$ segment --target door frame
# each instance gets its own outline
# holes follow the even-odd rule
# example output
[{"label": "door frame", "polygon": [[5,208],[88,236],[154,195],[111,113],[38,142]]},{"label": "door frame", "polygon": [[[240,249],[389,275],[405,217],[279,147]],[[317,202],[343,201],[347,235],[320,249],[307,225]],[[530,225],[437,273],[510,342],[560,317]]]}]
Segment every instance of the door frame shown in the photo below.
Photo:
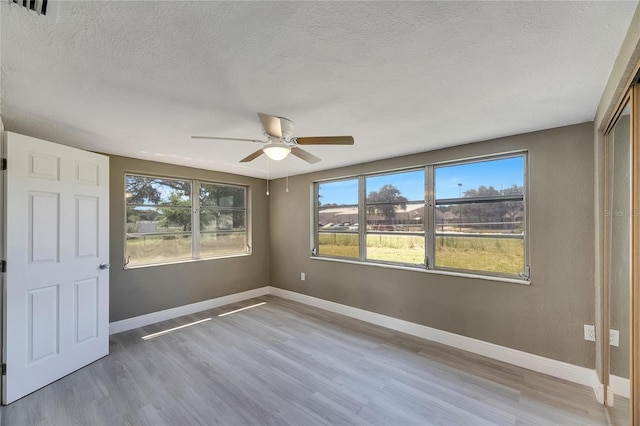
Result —
[{"label": "door frame", "polygon": [[630,360],[631,364],[630,369],[631,391],[630,396],[632,425],[636,426],[640,425],[640,81],[640,70],[638,72],[635,83],[631,89],[631,98],[632,106],[631,110],[632,160],[632,206],[633,210],[632,219],[632,276],[630,298],[631,307],[630,312],[631,317],[630,332],[630,345],[631,349]]}]

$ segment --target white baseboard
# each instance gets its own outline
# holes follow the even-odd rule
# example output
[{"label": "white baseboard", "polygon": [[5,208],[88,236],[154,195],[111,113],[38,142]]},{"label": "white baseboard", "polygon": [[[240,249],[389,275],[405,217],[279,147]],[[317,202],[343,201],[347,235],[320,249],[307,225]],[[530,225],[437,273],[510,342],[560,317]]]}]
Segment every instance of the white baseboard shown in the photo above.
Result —
[{"label": "white baseboard", "polygon": [[603,389],[598,390],[601,385],[595,370],[532,354],[518,350],[471,338],[387,316],[294,292],[271,286],[269,290],[269,294],[298,302],[367,322],[429,340],[521,367],[593,388],[599,403],[604,401]]},{"label": "white baseboard", "polygon": [[140,327],[190,314],[249,299],[269,294],[269,287],[263,287],[242,292],[177,307],[147,314],[110,323],[109,328],[109,333],[113,334],[134,329]]},{"label": "white baseboard", "polygon": [[613,394],[621,396],[626,398],[630,398],[630,379],[624,378],[618,376],[610,375],[609,380],[609,387]]},{"label": "white baseboard", "polygon": [[[604,389],[595,370],[579,366],[460,335],[380,314],[271,286],[266,286],[260,288],[165,310],[110,323],[110,335],[166,320],[269,294],[360,320],[483,356],[593,388],[596,398],[600,403],[604,403]],[[629,397],[629,380],[611,376],[610,392]]]}]

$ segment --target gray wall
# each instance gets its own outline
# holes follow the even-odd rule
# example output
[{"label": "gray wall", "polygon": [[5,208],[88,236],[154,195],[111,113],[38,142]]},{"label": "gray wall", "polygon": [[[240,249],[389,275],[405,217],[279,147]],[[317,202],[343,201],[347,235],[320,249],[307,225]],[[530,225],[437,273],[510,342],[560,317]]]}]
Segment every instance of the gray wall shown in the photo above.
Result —
[{"label": "gray wall", "polygon": [[[594,239],[594,173],[593,122],[576,125],[343,168],[290,177],[288,194],[283,179],[274,181],[270,191],[271,285],[493,343],[585,367],[594,368],[594,343],[583,340],[583,323],[594,323],[594,270],[593,261]],[[529,150],[529,186],[530,260],[533,281],[530,286],[477,279],[313,259],[309,255],[311,243],[311,190],[313,181],[330,178],[523,149]],[[305,272],[307,281],[300,281],[300,272]]]},{"label": "gray wall", "polygon": [[[110,273],[110,318],[111,322],[265,286],[269,284],[269,219],[268,200],[265,193],[263,180],[241,176],[115,156],[110,156],[110,260],[112,267]],[[252,235],[252,254],[248,256],[187,262],[167,265],[162,265],[123,270],[125,211],[124,176],[125,172],[225,182],[248,185],[250,198],[250,216]]]}]

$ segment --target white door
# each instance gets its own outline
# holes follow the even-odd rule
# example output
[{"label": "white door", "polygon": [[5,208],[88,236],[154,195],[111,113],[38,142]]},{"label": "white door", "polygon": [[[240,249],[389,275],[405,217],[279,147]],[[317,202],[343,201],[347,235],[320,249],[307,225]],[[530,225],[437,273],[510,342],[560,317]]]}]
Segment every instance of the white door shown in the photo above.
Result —
[{"label": "white door", "polygon": [[13,133],[5,132],[7,166],[6,177],[6,286],[3,358],[6,365],[6,373],[3,377],[2,402],[8,404],[108,354],[108,299],[109,295],[108,250],[109,197],[108,157]]}]

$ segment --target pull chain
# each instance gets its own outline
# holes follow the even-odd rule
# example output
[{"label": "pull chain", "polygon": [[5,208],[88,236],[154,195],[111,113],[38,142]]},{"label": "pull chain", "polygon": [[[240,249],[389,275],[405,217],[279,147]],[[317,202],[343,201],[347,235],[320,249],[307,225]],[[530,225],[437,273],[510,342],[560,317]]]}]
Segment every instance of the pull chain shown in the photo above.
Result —
[{"label": "pull chain", "polygon": [[266,195],[269,196],[269,159],[267,156],[267,171],[266,188]]}]

